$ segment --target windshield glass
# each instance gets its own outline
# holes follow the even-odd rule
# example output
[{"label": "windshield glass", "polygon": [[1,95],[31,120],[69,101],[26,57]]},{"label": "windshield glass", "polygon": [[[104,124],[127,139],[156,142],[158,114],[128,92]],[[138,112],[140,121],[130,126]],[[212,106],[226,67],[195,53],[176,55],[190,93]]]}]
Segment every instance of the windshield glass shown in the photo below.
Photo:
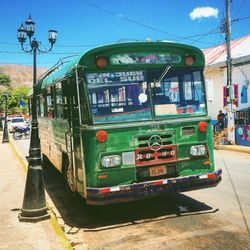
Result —
[{"label": "windshield glass", "polygon": [[93,117],[95,123],[112,122],[133,121],[138,120],[147,120],[151,119],[151,109],[146,92],[147,87],[145,73],[144,71],[130,71],[128,72],[117,72],[95,73],[86,74],[86,78]]},{"label": "windshield glass", "polygon": [[[146,71],[140,70],[136,71],[120,72],[90,73],[86,74],[86,79],[91,107],[94,123],[101,123],[120,122],[146,120],[159,119],[176,116],[201,115],[206,114],[205,96],[201,70],[196,69],[176,70],[170,69],[163,78],[159,78],[164,70],[150,70]],[[155,81],[160,79],[160,83]]]},{"label": "windshield glass", "polygon": [[[199,70],[189,69],[191,70],[184,70],[174,71],[167,73],[163,79],[159,82],[155,82],[153,86],[153,100],[156,119],[162,117],[183,114],[181,115],[198,114],[206,114],[205,95],[204,88],[201,71]],[[155,75],[159,75],[154,70],[149,74],[149,78],[153,81]]]},{"label": "windshield glass", "polygon": [[24,119],[22,118],[15,118],[10,121],[13,123],[17,123],[24,122]]}]

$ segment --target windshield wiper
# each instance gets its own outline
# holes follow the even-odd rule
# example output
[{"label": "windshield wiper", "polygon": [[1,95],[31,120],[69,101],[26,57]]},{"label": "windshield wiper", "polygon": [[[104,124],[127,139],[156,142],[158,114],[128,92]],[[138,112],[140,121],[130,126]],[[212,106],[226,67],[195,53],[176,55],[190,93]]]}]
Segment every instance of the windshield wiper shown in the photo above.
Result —
[{"label": "windshield wiper", "polygon": [[156,83],[159,82],[163,81],[162,80],[166,75],[170,69],[171,69],[172,65],[167,65],[166,67],[158,79],[157,81],[156,79]]}]

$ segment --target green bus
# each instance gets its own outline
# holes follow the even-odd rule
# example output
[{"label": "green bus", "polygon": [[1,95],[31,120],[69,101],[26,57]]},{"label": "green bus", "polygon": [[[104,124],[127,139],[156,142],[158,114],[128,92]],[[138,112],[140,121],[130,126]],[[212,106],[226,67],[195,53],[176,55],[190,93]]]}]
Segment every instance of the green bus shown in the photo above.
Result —
[{"label": "green bus", "polygon": [[221,169],[215,170],[213,153],[211,119],[207,115],[205,88],[203,72],[205,64],[204,56],[201,50],[192,46],[167,42],[130,42],[103,46],[91,50],[58,67],[53,68],[37,83],[38,114],[41,148],[44,161],[48,159],[58,170],[64,174],[66,186],[72,191],[80,193],[86,200],[87,204],[101,205],[127,201],[177,192],[187,191],[216,186],[221,180]]}]

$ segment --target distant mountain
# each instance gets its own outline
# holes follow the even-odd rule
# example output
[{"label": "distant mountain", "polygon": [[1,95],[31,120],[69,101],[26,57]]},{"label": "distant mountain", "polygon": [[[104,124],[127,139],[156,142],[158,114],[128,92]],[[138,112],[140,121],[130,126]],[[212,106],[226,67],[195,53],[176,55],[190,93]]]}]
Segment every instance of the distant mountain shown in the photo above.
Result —
[{"label": "distant mountain", "polygon": [[[0,64],[0,73],[3,74],[9,75],[9,76],[11,80],[11,84],[12,88],[14,88],[20,86],[25,86],[32,87],[33,79],[33,67],[31,66],[27,66],[12,64]],[[37,68],[37,78],[49,69],[46,68]]]}]

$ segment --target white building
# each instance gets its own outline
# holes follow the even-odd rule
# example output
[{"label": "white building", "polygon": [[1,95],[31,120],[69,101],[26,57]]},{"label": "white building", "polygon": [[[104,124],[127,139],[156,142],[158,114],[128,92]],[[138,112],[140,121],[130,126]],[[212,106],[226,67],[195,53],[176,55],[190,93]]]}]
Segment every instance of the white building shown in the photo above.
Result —
[{"label": "white building", "polygon": [[[223,110],[225,113],[226,95],[226,86],[227,78],[226,59],[227,61],[226,45],[224,44],[218,46],[206,49],[203,50],[206,60],[206,64],[205,73],[206,83],[208,102],[208,114],[213,118],[211,119],[216,119],[219,109]],[[236,106],[236,110],[250,107],[250,35],[231,41],[232,72],[232,80],[234,95],[234,103]]]}]

